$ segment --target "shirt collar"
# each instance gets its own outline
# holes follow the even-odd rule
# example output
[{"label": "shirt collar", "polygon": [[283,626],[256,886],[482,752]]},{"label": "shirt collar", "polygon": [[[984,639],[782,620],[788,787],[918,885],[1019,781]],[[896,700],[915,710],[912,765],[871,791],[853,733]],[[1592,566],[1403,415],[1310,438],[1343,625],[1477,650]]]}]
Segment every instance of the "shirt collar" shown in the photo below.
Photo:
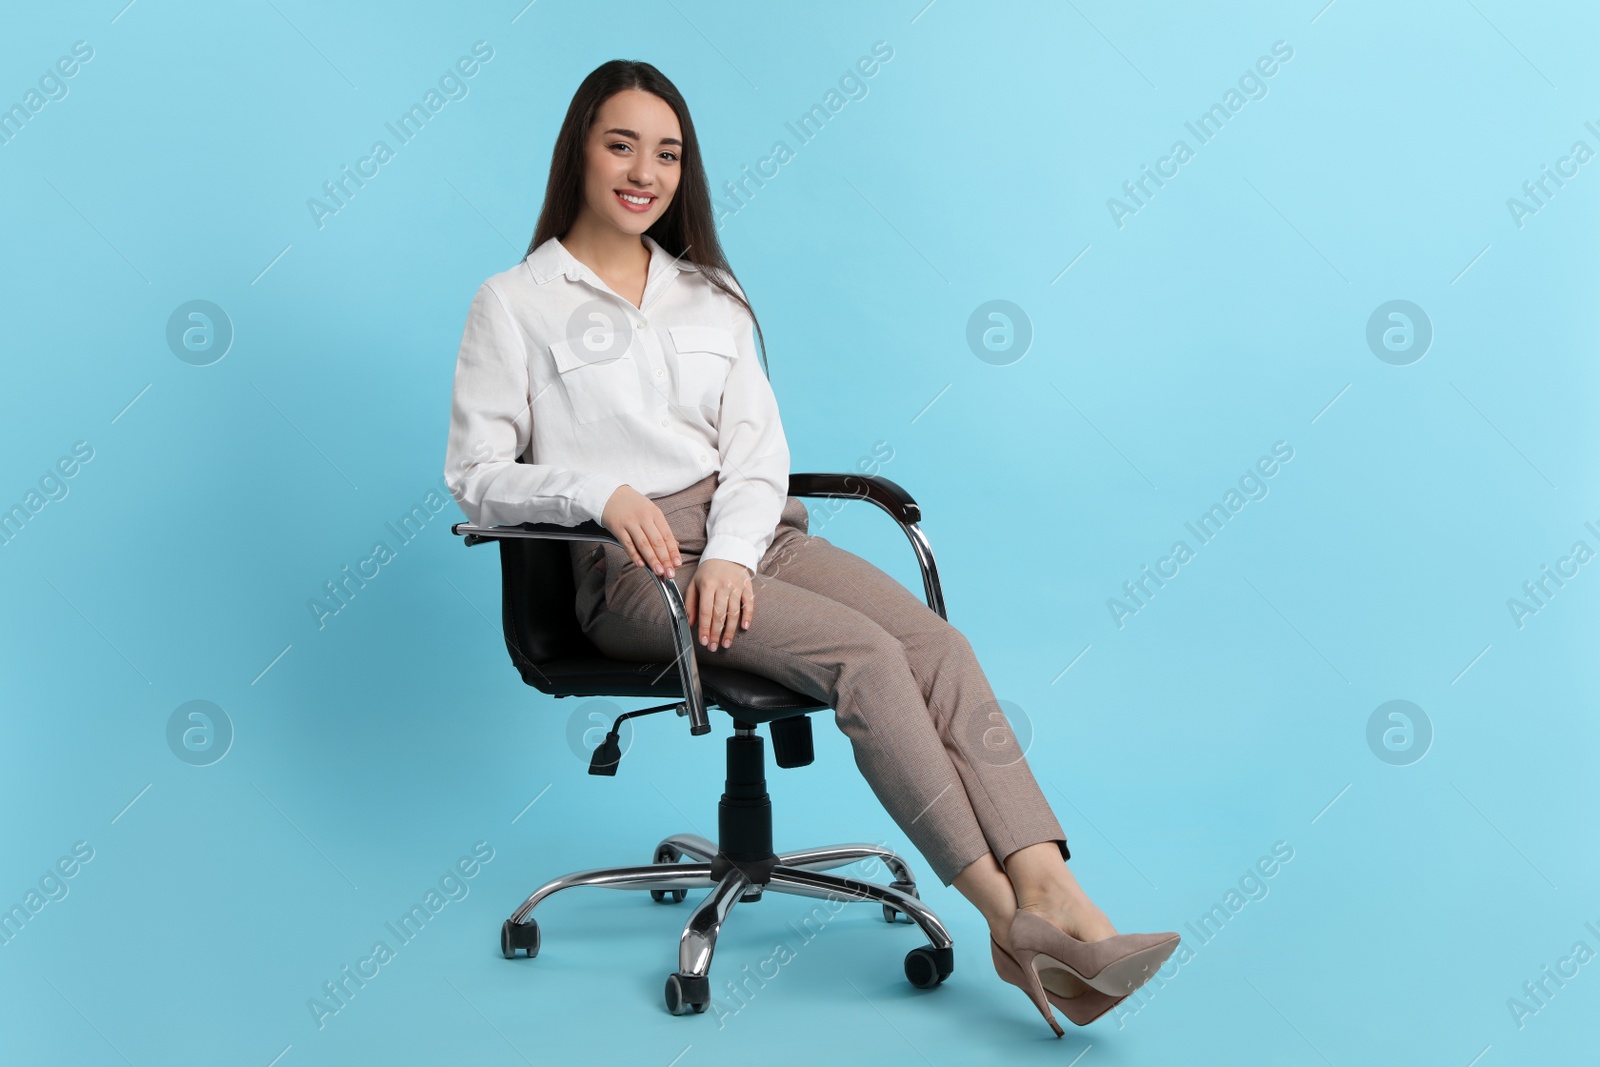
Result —
[{"label": "shirt collar", "polygon": [[[542,285],[563,274],[570,280],[588,280],[599,285],[600,281],[589,268],[570,253],[557,238],[551,237],[528,254],[525,261],[535,281]],[[647,276],[647,285],[662,271],[698,271],[698,266],[684,258],[676,258],[650,236],[644,233],[642,240],[652,253]]]}]

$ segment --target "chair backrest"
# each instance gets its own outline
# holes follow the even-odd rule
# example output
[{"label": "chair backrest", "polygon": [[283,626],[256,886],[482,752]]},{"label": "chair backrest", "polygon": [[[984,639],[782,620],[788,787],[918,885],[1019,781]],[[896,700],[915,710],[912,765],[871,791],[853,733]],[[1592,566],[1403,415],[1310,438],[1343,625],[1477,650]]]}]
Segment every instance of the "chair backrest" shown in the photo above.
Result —
[{"label": "chair backrest", "polygon": [[526,674],[528,667],[561,658],[588,658],[602,656],[581,630],[575,612],[576,591],[571,570],[571,541],[535,538],[500,538],[502,583],[502,619],[507,647],[515,665]]},{"label": "chair backrest", "polygon": [[[502,621],[506,645],[513,662],[527,683],[534,686],[538,665],[560,658],[590,658],[603,656],[582,631],[575,612],[576,590],[573,580],[571,559],[572,541],[539,538],[499,538],[502,585]],[[516,462],[528,462],[520,455]]]}]

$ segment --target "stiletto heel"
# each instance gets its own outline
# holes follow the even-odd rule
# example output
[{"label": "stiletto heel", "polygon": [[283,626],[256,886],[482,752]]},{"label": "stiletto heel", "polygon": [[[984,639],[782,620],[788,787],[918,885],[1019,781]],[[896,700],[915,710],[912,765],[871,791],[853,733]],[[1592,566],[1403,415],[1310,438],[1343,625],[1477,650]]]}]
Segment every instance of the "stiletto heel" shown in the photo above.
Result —
[{"label": "stiletto heel", "polygon": [[[1067,997],[1059,995],[1043,985],[1041,977],[1040,984],[1049,1003],[1068,1017],[1075,1025],[1084,1026],[1103,1015],[1126,997],[1113,997],[1087,986],[1076,996]],[[991,937],[991,955],[998,975],[1009,983],[1027,990],[1027,980],[1021,965]]]},{"label": "stiletto heel", "polygon": [[[1064,1036],[1064,1030],[1056,1020],[1051,1010],[1052,996],[1044,987],[1038,973],[1031,968],[1015,966],[1015,961],[1001,949],[991,936],[992,951],[997,971],[1004,980],[1023,989],[1048,1023],[1057,1038]],[[1011,962],[1015,969],[1003,968],[1001,958]]]},{"label": "stiletto heel", "polygon": [[1016,962],[1026,972],[1033,972],[1037,982],[1037,969],[1042,966],[1062,968],[1097,991],[1115,996],[1125,996],[1144,983],[1175,949],[1180,939],[1177,933],[1120,934],[1098,941],[1084,942],[1064,932],[1039,915],[1019,910],[1014,916],[1010,930],[1010,939]]}]

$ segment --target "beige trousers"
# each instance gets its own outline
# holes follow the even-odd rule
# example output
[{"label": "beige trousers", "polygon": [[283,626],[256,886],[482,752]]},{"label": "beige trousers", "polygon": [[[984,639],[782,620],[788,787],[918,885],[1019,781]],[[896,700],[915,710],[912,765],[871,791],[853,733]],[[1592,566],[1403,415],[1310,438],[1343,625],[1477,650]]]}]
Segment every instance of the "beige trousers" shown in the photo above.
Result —
[{"label": "beige trousers", "polygon": [[[1037,842],[1055,841],[1064,858],[1070,858],[1063,829],[1052,812],[965,637],[899,582],[863,559],[807,532],[808,514],[801,498],[790,497],[755,577],[751,629],[738,629],[729,648],[694,645],[699,662],[733,666],[774,680],[834,708],[836,724],[852,743],[856,765],[885,809],[947,887],[963,868],[988,851],[1001,863],[1014,851]],[[614,546],[572,543],[577,619],[600,652],[618,659],[667,662],[675,656],[655,576]],[[683,565],[675,568],[674,582],[686,592],[706,543],[706,519],[717,477],[715,473],[679,492],[655,498],[679,544]]]}]

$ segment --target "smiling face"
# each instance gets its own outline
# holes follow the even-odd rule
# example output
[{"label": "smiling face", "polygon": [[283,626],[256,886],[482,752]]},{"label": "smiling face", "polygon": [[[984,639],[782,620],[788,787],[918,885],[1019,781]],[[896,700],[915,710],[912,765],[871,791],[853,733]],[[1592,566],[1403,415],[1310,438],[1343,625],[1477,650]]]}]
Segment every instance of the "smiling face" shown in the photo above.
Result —
[{"label": "smiling face", "polygon": [[629,89],[613,94],[600,107],[585,146],[585,212],[602,224],[632,235],[643,234],[665,213],[676,191],[681,174],[682,134],[674,110],[661,98],[641,90]]}]

